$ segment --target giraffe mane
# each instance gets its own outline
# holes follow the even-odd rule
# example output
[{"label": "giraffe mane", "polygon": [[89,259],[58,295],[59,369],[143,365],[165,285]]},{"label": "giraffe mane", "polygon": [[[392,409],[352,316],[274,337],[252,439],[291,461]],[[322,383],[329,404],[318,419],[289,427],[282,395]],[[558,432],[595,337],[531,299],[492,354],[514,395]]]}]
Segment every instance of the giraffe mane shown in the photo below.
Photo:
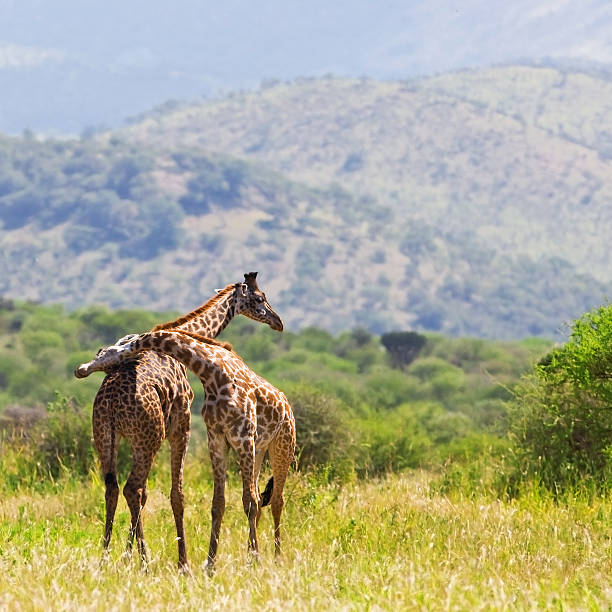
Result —
[{"label": "giraffe mane", "polygon": [[233,348],[231,344],[226,342],[218,341],[209,337],[198,334],[192,332],[175,329],[169,329],[159,330],[153,330],[156,331],[167,331],[187,336],[192,338],[202,343],[207,344],[219,346],[229,351],[233,352]]},{"label": "giraffe mane", "polygon": [[[186,323],[193,319],[198,317],[203,313],[209,310],[230,293],[235,288],[236,284],[230,284],[220,291],[201,306],[189,313],[175,320],[156,325],[151,331],[159,331],[168,330]],[[188,333],[181,330],[181,333]]]}]

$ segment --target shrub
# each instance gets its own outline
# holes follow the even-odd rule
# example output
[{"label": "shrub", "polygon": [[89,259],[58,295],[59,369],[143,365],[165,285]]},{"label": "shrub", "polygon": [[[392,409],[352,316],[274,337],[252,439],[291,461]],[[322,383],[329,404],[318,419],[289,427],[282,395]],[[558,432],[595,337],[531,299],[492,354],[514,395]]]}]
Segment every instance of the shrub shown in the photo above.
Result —
[{"label": "shrub", "polygon": [[42,473],[48,472],[55,479],[65,470],[69,471],[72,476],[84,476],[88,474],[94,463],[94,453],[91,438],[91,421],[89,413],[76,405],[65,397],[58,396],[55,401],[48,404],[46,417],[37,422],[32,432],[32,441],[35,445],[34,452],[36,463]]},{"label": "shrub", "polygon": [[13,428],[5,432],[0,459],[0,468],[5,478],[4,484],[14,488],[24,485],[36,487],[57,479],[65,473],[71,478],[85,477],[94,465],[94,452],[91,440],[91,422],[89,414],[66,398],[58,395],[54,401],[48,404],[46,414],[26,423],[15,418]]},{"label": "shrub", "polygon": [[612,400],[612,307],[608,306],[590,312],[574,322],[569,341],[562,347],[555,350],[537,364],[532,373],[524,378],[515,395],[510,414],[512,431],[518,447],[517,466],[523,476],[535,477],[546,487],[556,492],[575,487],[586,487],[598,491],[609,490],[612,473],[612,412],[610,408]]},{"label": "shrub", "polygon": [[428,430],[428,424],[431,419],[444,413],[443,409],[437,404],[424,402],[422,403],[405,403],[391,411],[385,411],[384,415],[376,411],[372,411],[368,418],[362,420],[360,425],[363,429],[363,442],[361,446],[362,455],[359,461],[359,475],[377,476],[388,472],[423,466],[428,462],[429,454],[433,447],[434,442]]},{"label": "shrub", "polygon": [[365,399],[369,406],[378,409],[390,409],[402,403],[419,399],[423,396],[423,387],[416,378],[399,371],[386,368],[374,368],[371,373],[367,376],[365,388]]},{"label": "shrub", "polygon": [[350,437],[351,430],[347,408],[337,399],[310,388],[302,383],[289,388],[287,395],[292,407],[296,421],[297,445],[296,455],[298,470],[320,467],[329,467],[331,476],[342,479],[347,479],[354,469],[354,442]]}]

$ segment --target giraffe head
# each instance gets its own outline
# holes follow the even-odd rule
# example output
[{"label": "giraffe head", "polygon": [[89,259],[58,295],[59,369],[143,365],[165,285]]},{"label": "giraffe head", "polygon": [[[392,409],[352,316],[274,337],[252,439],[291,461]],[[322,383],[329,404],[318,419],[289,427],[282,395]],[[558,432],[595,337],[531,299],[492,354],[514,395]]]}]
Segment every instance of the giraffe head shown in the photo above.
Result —
[{"label": "giraffe head", "polygon": [[257,272],[244,273],[245,281],[242,283],[236,283],[235,314],[242,314],[254,320],[267,324],[273,329],[277,331],[283,331],[283,322],[278,315],[269,304],[265,295],[259,288],[256,281]]},{"label": "giraffe head", "polygon": [[[98,350],[96,356],[92,361],[79,365],[74,372],[75,377],[80,378],[84,378],[97,371],[105,371],[105,368],[111,367],[117,365],[131,356],[132,358],[134,353],[129,353],[126,346],[125,336],[117,344],[104,348]],[[137,335],[132,335],[137,338]]]}]

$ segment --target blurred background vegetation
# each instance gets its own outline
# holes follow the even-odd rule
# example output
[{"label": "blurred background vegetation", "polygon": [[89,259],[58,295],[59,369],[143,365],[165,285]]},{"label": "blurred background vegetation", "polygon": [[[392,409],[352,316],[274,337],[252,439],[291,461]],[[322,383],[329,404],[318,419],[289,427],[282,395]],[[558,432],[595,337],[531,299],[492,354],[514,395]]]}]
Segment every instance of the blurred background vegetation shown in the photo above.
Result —
[{"label": "blurred background vegetation", "polygon": [[[435,475],[431,485],[441,491],[458,488],[467,495],[484,491],[497,496],[515,496],[526,487],[541,486],[556,494],[578,489],[594,494],[609,491],[612,462],[612,419],[610,415],[612,364],[612,307],[601,307],[576,320],[567,343],[559,346],[538,338],[505,342],[398,331],[377,336],[360,327],[335,335],[315,327],[279,334],[239,316],[222,334],[254,370],[285,391],[295,412],[298,438],[296,468],[328,481],[342,482],[411,469],[425,469]],[[61,477],[82,478],[98,471],[91,441],[91,403],[103,377],[99,373],[78,381],[73,376],[74,366],[91,358],[99,348],[127,333],[147,330],[175,314],[135,310],[111,311],[103,307],[89,307],[68,313],[63,307],[4,300],[0,306],[0,423],[2,434],[0,457],[4,487],[45,486]],[[204,392],[197,377],[190,375],[195,394],[191,454],[207,465],[205,429],[199,414]],[[125,475],[129,467],[129,449],[120,447],[120,472]]]},{"label": "blurred background vegetation", "polygon": [[267,289],[289,328],[318,327],[336,333],[360,326],[376,334],[405,329],[449,335],[511,339],[533,336],[561,338],[560,327],[603,300],[612,286],[606,246],[612,227],[607,208],[612,194],[609,104],[612,94],[610,74],[561,65],[533,66],[521,65],[464,71],[406,82],[332,78],[300,79],[197,103],[161,106],[112,131],[86,131],[78,138],[46,139],[27,132],[20,138],[0,136],[0,295],[77,307],[99,302],[110,307],[189,311],[199,298],[249,268],[263,271]]},{"label": "blurred background vegetation", "polygon": [[[346,479],[379,475],[408,468],[441,466],[449,460],[461,460],[505,439],[508,427],[506,402],[512,397],[512,389],[531,361],[549,349],[550,342],[538,340],[509,343],[398,332],[381,338],[361,328],[335,335],[317,328],[279,334],[239,316],[223,334],[253,369],[286,392],[296,414],[299,446],[296,465],[302,470],[326,469],[330,478]],[[20,474],[7,470],[15,479],[57,477],[65,466],[72,474],[86,475],[95,465],[91,447],[90,407],[103,376],[97,374],[81,381],[73,378],[74,366],[91,358],[96,350],[126,333],[150,329],[156,322],[169,319],[173,313],[156,313],[139,310],[112,311],[98,306],[69,312],[60,307],[5,300],[0,309],[1,346],[0,351],[0,412],[7,448],[21,441],[31,450]],[[199,380],[191,376],[196,398],[192,450],[205,445],[203,422],[199,415],[204,395]],[[383,344],[391,337],[396,352],[390,354]],[[403,341],[406,350],[396,351]]]},{"label": "blurred background vegetation", "polygon": [[[516,494],[527,480],[557,491],[581,485],[598,492],[609,487],[610,438],[606,309],[591,311],[611,289],[607,241],[612,230],[610,152],[612,78],[609,74],[562,63],[469,70],[406,82],[332,78],[300,79],[197,103],[164,105],[115,130],[87,130],[78,138],[40,138],[28,131],[20,138],[0,136],[0,407],[4,432],[3,462],[8,484],[60,477],[66,471],[83,475],[95,468],[90,441],[89,409],[101,376],[75,381],[72,368],[123,334],[144,330],[198,305],[200,298],[251,269],[259,269],[261,283],[289,330],[279,335],[240,319],[224,334],[253,369],[287,392],[299,423],[299,470],[315,470],[329,479],[361,478],[412,468],[435,470],[440,488],[484,486],[500,494]],[[202,420],[195,417],[192,453],[205,446]],[[197,413],[203,399],[200,384],[193,378]]]}]

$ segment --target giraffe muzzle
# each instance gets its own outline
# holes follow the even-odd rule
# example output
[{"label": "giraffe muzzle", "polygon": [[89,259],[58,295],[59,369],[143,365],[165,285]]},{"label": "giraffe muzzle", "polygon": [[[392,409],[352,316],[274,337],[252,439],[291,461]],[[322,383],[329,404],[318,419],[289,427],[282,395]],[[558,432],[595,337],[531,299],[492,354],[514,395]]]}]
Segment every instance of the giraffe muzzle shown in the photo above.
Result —
[{"label": "giraffe muzzle", "polygon": [[87,364],[81,364],[74,370],[74,374],[76,378],[84,378],[88,376],[89,374],[88,367],[87,369]]},{"label": "giraffe muzzle", "polygon": [[284,328],[282,320],[276,315],[277,316],[273,317],[273,321],[269,324],[272,329],[276,331],[282,332]]}]

